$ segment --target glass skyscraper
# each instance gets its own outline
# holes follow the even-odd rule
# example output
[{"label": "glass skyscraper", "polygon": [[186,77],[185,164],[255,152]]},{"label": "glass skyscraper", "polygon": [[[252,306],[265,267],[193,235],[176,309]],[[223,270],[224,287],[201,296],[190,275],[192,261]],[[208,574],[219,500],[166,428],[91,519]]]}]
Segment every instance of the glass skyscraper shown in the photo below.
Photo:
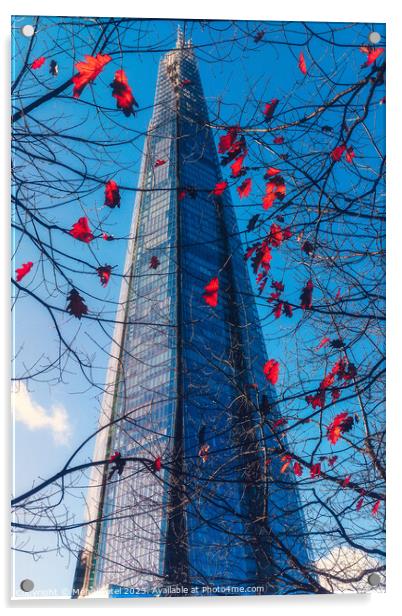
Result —
[{"label": "glass skyscraper", "polygon": [[[94,460],[107,460],[115,450],[128,459],[122,474],[109,478],[111,464],[95,467],[88,496],[88,528],[76,575],[84,596],[106,587],[112,595],[149,594],[203,594],[311,592],[314,581],[302,572],[308,560],[307,536],[294,479],[280,472],[282,458],[274,453],[278,444],[270,426],[280,415],[275,400],[275,392],[263,375],[266,353],[229,189],[216,199],[210,192],[222,177],[213,137],[208,124],[208,113],[193,49],[179,30],[176,48],[167,53],[160,62],[153,114],[146,139],[122,291]],[[219,281],[219,300],[215,308],[203,300],[204,287],[216,276]]]}]

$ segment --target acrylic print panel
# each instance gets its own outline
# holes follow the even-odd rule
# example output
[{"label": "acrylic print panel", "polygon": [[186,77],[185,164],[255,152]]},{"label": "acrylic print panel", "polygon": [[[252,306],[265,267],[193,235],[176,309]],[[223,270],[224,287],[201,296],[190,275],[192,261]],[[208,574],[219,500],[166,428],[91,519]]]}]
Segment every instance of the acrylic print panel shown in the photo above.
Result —
[{"label": "acrylic print panel", "polygon": [[385,238],[385,28],[383,24],[172,20],[15,16],[12,21],[12,184],[14,349],[13,354],[14,471],[13,516],[13,596],[20,598],[65,598],[301,594],[383,591],[385,586],[384,242]]}]

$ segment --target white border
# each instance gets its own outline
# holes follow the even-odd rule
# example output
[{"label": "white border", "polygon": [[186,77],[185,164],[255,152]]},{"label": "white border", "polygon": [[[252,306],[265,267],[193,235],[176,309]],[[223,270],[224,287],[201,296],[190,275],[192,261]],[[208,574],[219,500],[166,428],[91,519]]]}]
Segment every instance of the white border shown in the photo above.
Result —
[{"label": "white border", "polygon": [[[9,251],[9,154],[9,31],[11,14],[107,15],[141,17],[255,19],[266,20],[343,21],[386,22],[388,70],[387,85],[387,140],[388,168],[387,191],[388,226],[387,230],[388,256],[387,290],[388,294],[388,393],[387,416],[389,438],[388,453],[388,501],[387,514],[389,530],[387,568],[387,593],[364,596],[353,595],[289,597],[120,600],[111,604],[106,600],[80,601],[41,600],[10,603],[6,598],[10,591],[10,565],[7,515],[3,527],[0,550],[4,560],[2,580],[3,605],[7,609],[42,611],[47,608],[57,611],[67,607],[71,609],[123,609],[142,613],[163,612],[168,615],[190,611],[212,616],[222,609],[233,612],[248,609],[258,614],[273,612],[277,615],[295,614],[303,609],[313,615],[327,616],[340,613],[373,616],[392,614],[400,602],[398,594],[401,583],[402,525],[401,521],[402,501],[401,477],[402,409],[400,403],[400,358],[402,350],[399,319],[402,308],[400,281],[402,200],[401,196],[402,144],[401,46],[402,34],[401,4],[387,0],[340,0],[318,2],[313,0],[289,0],[277,3],[258,0],[203,0],[197,3],[181,0],[155,0],[146,4],[134,0],[103,3],[93,0],[70,0],[66,6],[49,0],[4,0],[0,10],[0,30],[2,35],[1,60],[4,75],[0,98],[0,104],[3,111],[1,157],[3,204],[1,209],[2,257],[0,263],[0,277],[2,285],[2,314],[0,320],[4,341],[10,338],[9,304],[4,298],[8,297]],[[0,372],[3,380],[1,413],[6,417],[9,406],[9,388],[8,384],[10,345],[4,344]],[[2,513],[8,511],[10,484],[7,478],[10,462],[9,447],[10,432],[4,419],[2,449],[9,457],[4,466]]]}]

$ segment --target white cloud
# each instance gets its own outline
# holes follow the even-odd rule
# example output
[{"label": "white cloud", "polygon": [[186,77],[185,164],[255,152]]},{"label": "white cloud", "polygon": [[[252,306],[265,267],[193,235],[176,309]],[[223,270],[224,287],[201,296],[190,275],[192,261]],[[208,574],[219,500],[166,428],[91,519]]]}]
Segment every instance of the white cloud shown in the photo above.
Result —
[{"label": "white cloud", "polygon": [[24,382],[21,381],[14,384],[11,396],[11,402],[15,420],[23,424],[30,430],[41,430],[45,429],[50,430],[56,443],[61,444],[66,444],[70,438],[71,432],[71,428],[68,415],[66,410],[61,404],[53,404],[48,411],[33,400]]},{"label": "white cloud", "polygon": [[385,574],[383,571],[379,572],[381,580],[380,586],[372,587],[368,581],[368,575],[364,574],[361,580],[356,580],[365,572],[378,568],[380,564],[378,560],[371,556],[367,555],[364,551],[346,546],[339,546],[333,548],[327,555],[316,562],[316,568],[326,573],[328,575],[320,575],[319,580],[322,586],[333,592],[359,592],[363,593],[375,591],[384,592]]}]

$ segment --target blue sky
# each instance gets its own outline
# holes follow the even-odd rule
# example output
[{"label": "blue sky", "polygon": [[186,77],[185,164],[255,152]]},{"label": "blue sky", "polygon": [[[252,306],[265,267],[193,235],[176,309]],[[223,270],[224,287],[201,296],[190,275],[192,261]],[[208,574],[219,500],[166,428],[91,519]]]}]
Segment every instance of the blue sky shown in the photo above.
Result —
[{"label": "blue sky", "polygon": [[[254,126],[261,123],[261,101],[279,98],[278,119],[297,117],[294,88],[297,92],[296,100],[302,107],[315,99],[317,83],[303,77],[297,67],[298,54],[303,49],[309,66],[313,57],[316,64],[312,70],[318,75],[321,67],[329,71],[334,59],[326,24],[308,24],[322,36],[307,49],[301,24],[288,23],[284,32],[292,41],[293,47],[286,46],[282,24],[269,23],[270,43],[244,52],[244,44],[249,42],[242,21],[238,23],[236,45],[226,42],[233,34],[233,25],[214,21],[216,48],[201,47],[210,40],[210,33],[198,22],[185,23],[171,20],[132,22],[132,39],[144,47],[152,41],[158,52],[125,54],[123,62],[117,53],[93,86],[87,88],[79,101],[72,100],[70,88],[61,97],[35,112],[35,118],[44,121],[52,114],[60,126],[84,123],[75,130],[99,138],[98,121],[88,103],[94,100],[109,107],[117,124],[113,133],[118,140],[126,133],[131,142],[114,150],[103,160],[101,170],[90,162],[93,172],[107,179],[112,176],[123,188],[121,209],[110,212],[103,208],[103,186],[92,185],[90,195],[81,194],[77,201],[57,208],[54,215],[60,225],[69,228],[85,211],[94,226],[107,227],[108,232],[123,238],[128,234],[138,176],[143,137],[151,115],[158,63],[163,51],[174,46],[178,23],[185,27],[197,48],[202,82],[212,120],[219,110],[223,122],[231,123],[239,121],[238,106],[244,107],[244,115]],[[42,407],[54,420],[41,419],[43,428],[30,429],[21,420],[15,423],[16,454],[15,459],[16,493],[26,489],[39,477],[44,478],[60,468],[70,453],[96,426],[99,410],[98,392],[92,390],[81,376],[73,372],[60,383],[39,378],[29,386],[31,402]],[[34,362],[45,352],[52,356],[57,352],[54,330],[44,311],[27,299],[17,310],[15,320],[16,375],[21,373],[22,362]],[[74,50],[57,24],[57,18],[42,18],[31,57],[57,58],[61,70],[56,82],[50,76],[44,86],[52,87],[73,75],[73,64],[89,52],[95,35],[90,28],[80,40],[74,40]],[[27,554],[17,556],[18,577],[32,577],[40,588],[70,588],[75,563],[73,558],[53,552],[34,564]],[[357,46],[365,43],[373,24],[354,25],[344,30],[338,23],[337,42],[342,45],[336,49],[337,63],[343,67],[337,78],[347,83],[359,73],[363,57]],[[140,107],[135,118],[116,117],[109,87],[115,70],[123,65]],[[289,341],[285,342],[287,323],[274,321],[261,301],[261,315],[268,323],[264,330],[270,353],[280,360],[289,352]],[[124,240],[110,243],[97,239],[91,246],[102,264],[109,263],[116,267],[115,273],[122,272],[126,244]],[[231,192],[242,230],[253,212],[261,213],[260,203],[265,183],[260,179],[247,203],[239,202],[235,189]],[[120,285],[119,275],[114,275],[107,289],[100,292],[98,280],[90,273],[86,273],[86,291],[111,302],[107,313],[112,316]],[[94,337],[102,345],[96,325],[86,322],[80,334],[86,349],[97,353],[97,379],[102,382],[107,356],[96,348],[90,337]],[[18,29],[32,18],[15,18],[13,44],[16,55],[14,74],[19,70],[20,52],[27,44]],[[17,251],[16,266],[28,259],[38,263],[38,256],[28,245],[20,244]],[[298,301],[301,279],[289,281],[287,298]],[[282,270],[287,269],[287,259],[277,252],[275,256],[276,279],[280,279]],[[80,326],[64,315],[61,319],[70,337],[78,332]],[[91,259],[88,247],[74,242],[74,254]],[[37,547],[52,546],[51,537],[35,536],[32,543]],[[80,519],[82,515],[82,500],[71,501],[70,510]],[[72,239],[60,235],[60,248],[70,250]],[[332,92],[330,87],[322,80],[320,95],[323,99]],[[64,441],[54,430],[61,423],[68,433]],[[39,195],[40,206],[55,204],[47,195]],[[344,167],[340,167],[338,182],[348,181]],[[43,272],[34,269],[32,282],[39,281]],[[28,97],[32,91],[34,75],[26,83]],[[316,334],[307,329],[306,334],[317,345]],[[292,93],[292,110],[287,108],[290,91]],[[375,29],[384,34],[384,27],[376,24]],[[57,412],[58,405],[64,408],[66,414]],[[82,455],[91,456],[91,446]],[[35,97],[42,86],[34,86]],[[93,299],[92,308],[101,304]],[[273,148],[273,155],[282,148]],[[38,408],[32,410],[38,418]],[[115,162],[117,155],[119,171]],[[329,137],[328,148],[332,147]]]}]

